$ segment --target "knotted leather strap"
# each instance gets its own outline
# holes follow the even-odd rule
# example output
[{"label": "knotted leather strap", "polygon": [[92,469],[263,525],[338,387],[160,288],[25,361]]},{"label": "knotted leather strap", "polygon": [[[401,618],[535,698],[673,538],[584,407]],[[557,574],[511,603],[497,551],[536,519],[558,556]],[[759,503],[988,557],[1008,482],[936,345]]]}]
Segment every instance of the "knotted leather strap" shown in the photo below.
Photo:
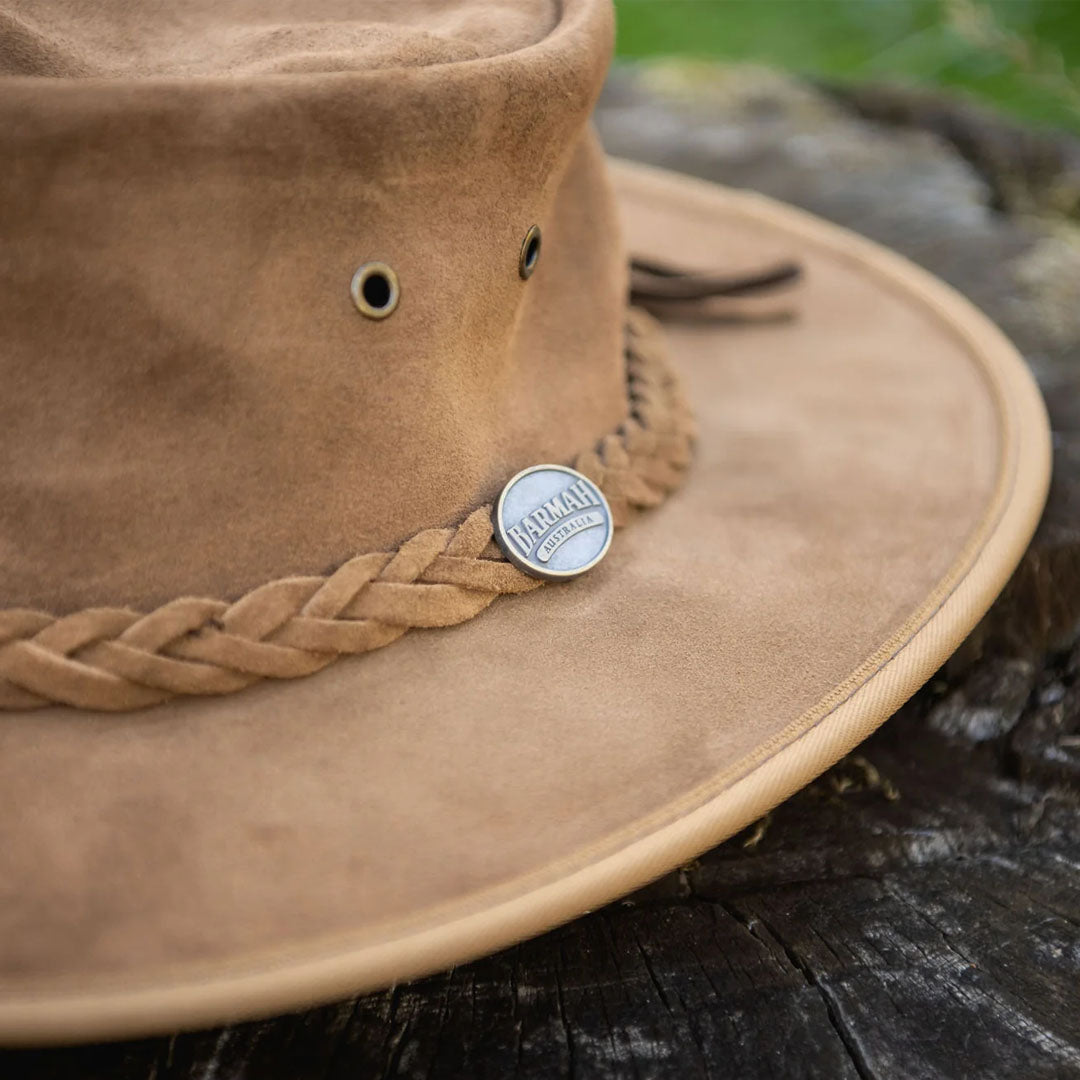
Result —
[{"label": "knotted leather strap", "polygon": [[[314,673],[343,655],[363,653],[387,645],[415,627],[446,627],[473,618],[500,595],[530,591],[542,585],[507,562],[492,540],[491,505],[476,508],[456,527],[426,529],[407,540],[395,551],[358,554],[328,576],[288,577],[259,586],[235,601],[186,597],[144,613],[125,608],[92,608],[62,617],[25,609],[0,611],[0,709],[28,709],[53,704],[120,711],[157,704],[177,695],[229,694],[265,678],[293,678]],[[628,318],[626,352],[630,415],[617,431],[574,459],[573,466],[594,481],[607,495],[616,525],[624,525],[636,508],[654,507],[681,484],[690,461],[694,425],[651,319],[632,309]]]}]

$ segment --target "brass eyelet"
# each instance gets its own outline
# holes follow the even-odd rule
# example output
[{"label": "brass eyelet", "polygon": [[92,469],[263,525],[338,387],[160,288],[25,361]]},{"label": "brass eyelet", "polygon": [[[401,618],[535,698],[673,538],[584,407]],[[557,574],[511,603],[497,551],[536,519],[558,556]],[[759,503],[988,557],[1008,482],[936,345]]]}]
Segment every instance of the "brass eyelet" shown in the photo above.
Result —
[{"label": "brass eyelet", "polygon": [[534,272],[540,256],[542,239],[540,228],[534,224],[529,229],[525,235],[521,246],[519,258],[519,274],[522,279],[527,280]]},{"label": "brass eyelet", "polygon": [[350,294],[357,309],[368,318],[383,319],[393,313],[400,301],[400,285],[395,271],[385,263],[376,261],[363,264],[354,273],[350,286]]}]

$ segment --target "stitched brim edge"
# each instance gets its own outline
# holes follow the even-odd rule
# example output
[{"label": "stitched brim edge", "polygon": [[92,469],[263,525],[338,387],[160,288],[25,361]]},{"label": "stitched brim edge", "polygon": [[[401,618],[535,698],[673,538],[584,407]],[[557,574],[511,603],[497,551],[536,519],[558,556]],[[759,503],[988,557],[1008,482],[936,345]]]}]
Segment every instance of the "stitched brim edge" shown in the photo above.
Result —
[{"label": "stitched brim edge", "polygon": [[[1026,365],[1002,333],[958,293],[901,257],[858,239],[856,249],[965,328],[1009,412],[1003,455],[1008,460],[1006,493],[993,512],[995,519],[966,570],[922,625],[846,698],[781,747],[755,763],[756,753],[732,769],[750,768],[698,807],[608,856],[538,887],[470,914],[384,942],[356,947],[320,943],[318,956],[305,949],[255,958],[234,968],[165,985],[127,981],[0,1000],[0,1044],[37,1045],[137,1036],[273,1014],[400,982],[484,955],[571,919],[639,887],[731,836],[818,776],[892,715],[961,643],[1001,591],[1030,541],[1047,495],[1051,460],[1049,427],[1042,399]],[[821,243],[852,235],[760,195],[739,194],[753,213],[771,224]],[[707,197],[715,186],[639,165],[612,163],[617,180],[633,184],[637,197],[651,192],[657,199],[673,188]]]}]

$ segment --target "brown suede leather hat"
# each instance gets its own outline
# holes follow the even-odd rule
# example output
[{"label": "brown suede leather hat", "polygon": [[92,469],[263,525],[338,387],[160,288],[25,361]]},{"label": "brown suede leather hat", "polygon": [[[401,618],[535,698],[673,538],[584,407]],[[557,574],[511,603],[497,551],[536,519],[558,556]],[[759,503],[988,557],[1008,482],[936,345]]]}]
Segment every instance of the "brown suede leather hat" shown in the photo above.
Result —
[{"label": "brown suede leather hat", "polygon": [[[738,830],[829,766],[893,712],[959,644],[1007,580],[1033,531],[1048,484],[1050,439],[1040,396],[1013,346],[959,295],[904,260],[857,236],[765,199],[605,159],[587,123],[612,50],[612,17],[607,0],[175,0],[0,0],[0,1042],[70,1040],[162,1031],[287,1009],[412,977],[507,945],[631,890]],[[803,268],[790,319],[733,318],[771,299],[696,274],[772,267],[789,260]],[[674,317],[661,324],[628,305],[628,250],[639,256],[635,294]]]}]

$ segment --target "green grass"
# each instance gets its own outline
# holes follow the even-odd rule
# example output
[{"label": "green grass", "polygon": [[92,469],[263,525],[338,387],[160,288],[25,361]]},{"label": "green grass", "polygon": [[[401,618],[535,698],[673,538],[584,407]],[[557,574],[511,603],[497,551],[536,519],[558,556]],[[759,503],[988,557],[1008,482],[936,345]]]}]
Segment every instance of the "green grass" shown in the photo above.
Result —
[{"label": "green grass", "polygon": [[617,54],[625,58],[680,56],[769,64],[808,75],[833,79],[905,83],[956,90],[1032,125],[1080,131],[1080,0],[616,0],[618,23]]}]

